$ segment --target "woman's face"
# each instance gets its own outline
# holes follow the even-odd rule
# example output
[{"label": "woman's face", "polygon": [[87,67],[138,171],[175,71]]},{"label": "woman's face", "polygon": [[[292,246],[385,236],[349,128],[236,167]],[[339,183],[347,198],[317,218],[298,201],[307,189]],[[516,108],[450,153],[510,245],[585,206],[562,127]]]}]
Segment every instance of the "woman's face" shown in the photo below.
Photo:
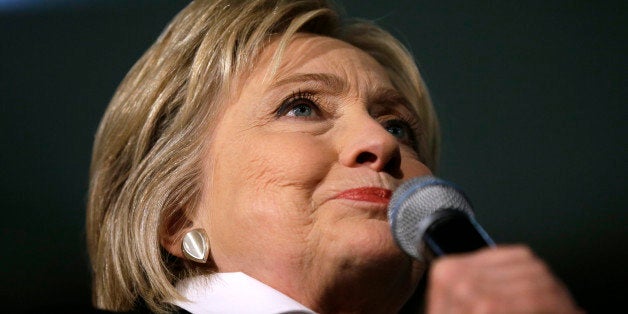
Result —
[{"label": "woman's face", "polygon": [[278,42],[272,42],[263,52],[253,72],[238,83],[239,91],[229,102],[212,135],[204,163],[205,184],[195,224],[208,231],[212,257],[221,272],[242,271],[306,304],[324,294],[325,289],[338,288],[344,284],[354,285],[367,274],[371,284],[380,275],[395,284],[415,285],[422,270],[397,248],[392,238],[386,212],[391,193],[403,180],[431,172],[419,161],[413,146],[413,130],[418,122],[406,102],[395,89],[382,66],[366,53],[342,41],[320,36],[300,34],[287,46],[276,75],[272,76],[272,57]]}]

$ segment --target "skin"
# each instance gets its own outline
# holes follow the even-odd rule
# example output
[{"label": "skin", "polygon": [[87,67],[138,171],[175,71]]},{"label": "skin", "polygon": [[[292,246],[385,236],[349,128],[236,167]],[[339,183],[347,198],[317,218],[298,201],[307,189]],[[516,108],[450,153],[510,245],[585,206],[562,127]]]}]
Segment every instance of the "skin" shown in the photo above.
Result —
[{"label": "skin", "polygon": [[491,249],[484,249],[472,254],[453,255],[435,260],[430,275],[427,296],[428,304],[427,313],[584,313],[573,301],[566,288],[558,279],[553,276],[547,265],[534,254],[528,247],[521,245],[510,245]]},{"label": "skin", "polygon": [[[190,228],[204,228],[208,234],[212,259],[220,272],[244,272],[319,313],[391,313],[402,306],[414,290],[425,266],[412,260],[398,249],[392,238],[386,215],[386,202],[350,193],[356,188],[377,187],[392,191],[405,180],[430,173],[412,147],[412,114],[394,88],[383,67],[366,53],[342,41],[320,36],[300,34],[287,46],[276,76],[271,75],[271,59],[278,43],[274,41],[264,50],[252,73],[236,82],[241,88],[229,99],[224,112],[208,138],[203,172],[205,179],[200,204]],[[436,260],[431,267],[427,304],[429,313],[467,313],[510,312],[517,306],[526,312],[573,312],[578,311],[566,290],[537,257],[524,247],[499,247],[471,254],[450,256]],[[179,242],[166,247],[173,254],[181,256]],[[293,79],[301,74],[317,74],[297,80]],[[333,80],[321,80],[321,75],[331,76]]]},{"label": "skin", "polygon": [[[377,187],[393,190],[405,179],[430,173],[403,136],[396,137],[389,131],[400,131],[404,128],[386,130],[388,121],[413,114],[405,105],[382,96],[392,94],[395,90],[384,69],[369,55],[341,41],[319,36],[299,35],[287,48],[276,77],[269,78],[271,59],[278,43],[274,42],[265,49],[253,73],[241,84],[243,88],[230,103],[213,132],[213,138],[209,146],[205,168],[207,182],[195,223],[207,230],[213,259],[221,272],[241,271],[271,286],[314,310],[321,312],[360,312],[366,308],[374,312],[385,312],[401,307],[417,283],[422,271],[420,266],[401,253],[392,239],[386,215],[386,204],[336,197],[344,191],[356,188]],[[311,92],[310,99],[297,99],[298,109],[278,114],[277,110],[286,99],[300,92]],[[316,79],[291,80],[299,74],[319,74],[332,75],[340,86]],[[296,115],[309,107],[313,110],[309,115]],[[397,114],[382,114],[383,110],[393,110]]]}]

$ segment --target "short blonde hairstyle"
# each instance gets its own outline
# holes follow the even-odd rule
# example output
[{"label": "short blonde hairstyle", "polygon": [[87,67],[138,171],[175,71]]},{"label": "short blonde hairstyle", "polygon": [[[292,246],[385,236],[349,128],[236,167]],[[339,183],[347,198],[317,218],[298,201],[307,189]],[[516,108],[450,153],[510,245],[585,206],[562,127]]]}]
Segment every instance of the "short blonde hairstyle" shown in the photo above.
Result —
[{"label": "short blonde hairstyle", "polygon": [[175,282],[196,272],[211,272],[211,269],[201,269],[172,256],[161,247],[159,236],[165,229],[170,235],[186,227],[188,217],[195,210],[200,194],[200,157],[203,150],[200,135],[219,119],[223,101],[234,78],[250,70],[260,52],[273,37],[281,36],[281,47],[285,48],[291,37],[297,32],[306,32],[340,39],[366,51],[384,66],[396,88],[409,100],[422,124],[418,150],[423,162],[434,171],[438,160],[439,134],[437,120],[427,91],[412,56],[394,37],[372,23],[364,21],[342,22],[333,6],[325,0],[288,0],[216,1],[197,0],[186,6],[170,23],[156,41],[136,63],[118,87],[100,123],[95,140],[90,172],[90,186],[87,210],[87,238],[93,274],[93,298],[95,307],[118,311],[131,309],[142,301],[154,312],[164,312],[170,309],[169,301],[181,298],[174,287]]}]

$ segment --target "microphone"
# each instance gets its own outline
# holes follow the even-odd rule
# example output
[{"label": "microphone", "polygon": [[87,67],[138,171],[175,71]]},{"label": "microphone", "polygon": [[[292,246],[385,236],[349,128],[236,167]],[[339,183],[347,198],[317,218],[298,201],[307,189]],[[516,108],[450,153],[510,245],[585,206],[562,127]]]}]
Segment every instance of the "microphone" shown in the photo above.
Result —
[{"label": "microphone", "polygon": [[394,191],[389,204],[388,218],[391,226],[393,237],[400,248],[407,254],[417,260],[424,261],[448,254],[470,252],[488,246],[495,246],[494,242],[475,219],[471,203],[462,190],[452,183],[432,176],[422,176],[407,181]]}]

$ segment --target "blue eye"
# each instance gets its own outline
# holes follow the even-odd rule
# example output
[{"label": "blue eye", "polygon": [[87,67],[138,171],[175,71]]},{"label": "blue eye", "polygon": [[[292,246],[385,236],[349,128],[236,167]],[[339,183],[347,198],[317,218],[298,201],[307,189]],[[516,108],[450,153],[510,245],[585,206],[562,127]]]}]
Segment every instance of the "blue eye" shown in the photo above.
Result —
[{"label": "blue eye", "polygon": [[298,91],[300,92],[292,94],[289,98],[282,102],[278,109],[275,111],[275,115],[279,118],[285,116],[289,117],[311,119],[320,117],[320,111],[316,101],[311,93]]},{"label": "blue eye", "polygon": [[406,135],[406,130],[402,127],[394,125],[386,127],[386,130],[394,136],[398,138],[403,139]]},{"label": "blue eye", "polygon": [[303,117],[307,117],[312,116],[313,112],[313,108],[311,106],[304,104],[298,104],[288,111],[287,116]]},{"label": "blue eye", "polygon": [[410,126],[406,122],[399,120],[389,120],[383,124],[383,127],[391,134],[400,141],[405,144],[412,145],[414,144],[414,134]]}]

